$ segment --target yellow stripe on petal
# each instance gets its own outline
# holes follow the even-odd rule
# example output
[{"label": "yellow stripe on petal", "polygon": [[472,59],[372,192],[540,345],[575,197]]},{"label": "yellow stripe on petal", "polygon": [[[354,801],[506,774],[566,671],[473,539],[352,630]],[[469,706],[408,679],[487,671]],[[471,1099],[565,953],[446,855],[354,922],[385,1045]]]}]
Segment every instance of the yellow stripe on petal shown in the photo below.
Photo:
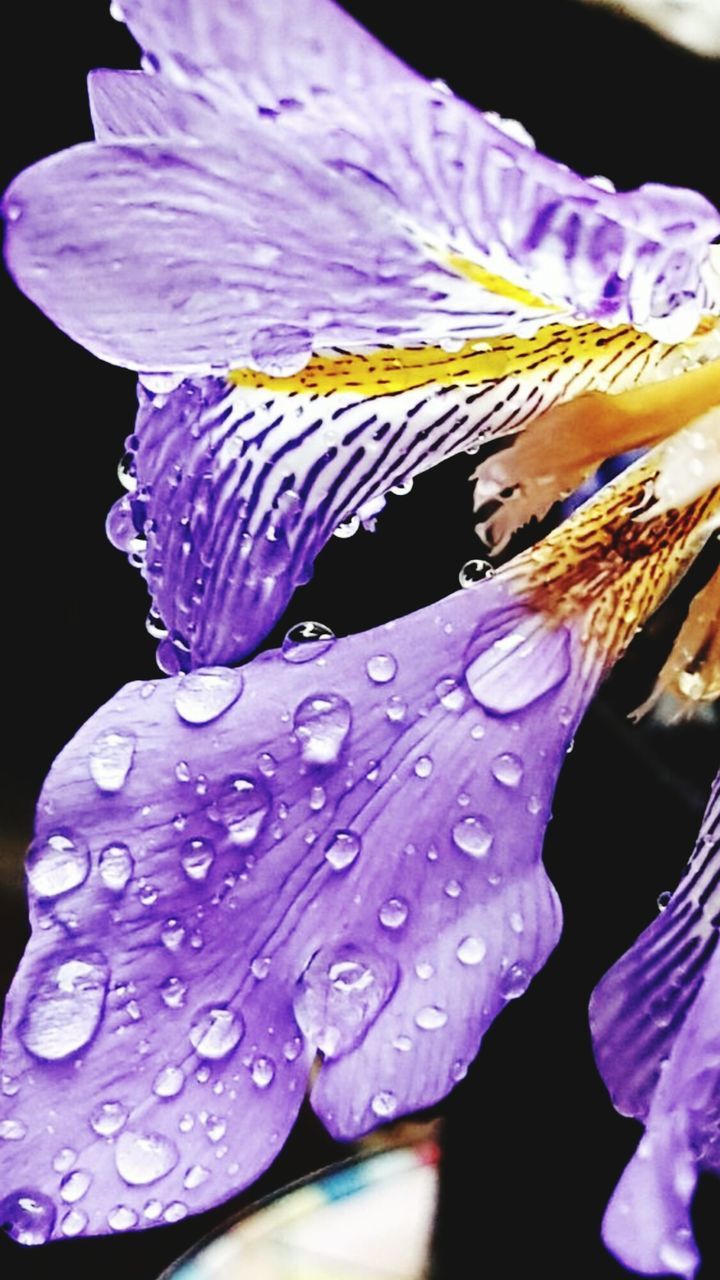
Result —
[{"label": "yellow stripe on petal", "polygon": [[478,284],[484,289],[499,296],[519,303],[529,308],[556,311],[567,310],[566,306],[562,308],[555,306],[548,299],[541,297],[476,263],[459,255],[452,254],[447,259],[447,265],[458,274]]}]

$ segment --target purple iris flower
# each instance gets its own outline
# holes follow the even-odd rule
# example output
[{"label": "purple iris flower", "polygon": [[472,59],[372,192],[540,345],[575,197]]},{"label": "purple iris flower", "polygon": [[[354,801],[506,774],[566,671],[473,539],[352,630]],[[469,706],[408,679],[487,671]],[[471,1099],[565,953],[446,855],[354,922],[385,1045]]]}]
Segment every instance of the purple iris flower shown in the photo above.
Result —
[{"label": "purple iris flower", "polygon": [[161,640],[160,663],[167,672],[238,659],[252,650],[273,625],[330,535],[376,515],[390,490],[443,458],[496,436],[509,436],[556,402],[589,390],[616,390],[673,373],[676,344],[692,337],[702,316],[720,310],[720,289],[707,252],[720,227],[718,213],[696,193],[651,185],[621,195],[538,154],[522,127],[477,110],[405,66],[329,0],[126,0],[121,13],[145,53],[144,72],[96,71],[89,80],[96,141],[53,156],[21,174],[6,196],[8,262],[22,288],[61,326],[97,355],[141,372],[140,408],[123,475],[131,491],[109,515],[109,537],[141,566],[154,602],[149,625]]},{"label": "purple iris flower", "polygon": [[644,1274],[668,1273],[693,1277],[700,1262],[690,1220],[690,1206],[700,1169],[720,1173],[720,950],[720,775],[716,777],[695,848],[678,888],[660,914],[596,987],[590,1007],[596,1058],[617,1110],[642,1120],[646,1131],[612,1198],[604,1222],[604,1240],[623,1263]]},{"label": "purple iris flower", "polygon": [[719,490],[650,523],[628,520],[658,469],[650,454],[545,540],[497,575],[416,614],[359,635],[263,654],[243,668],[205,668],[154,683],[130,683],[95,714],[59,756],[41,794],[27,868],[33,935],[7,1001],[3,1030],[0,1126],[1,1221],[21,1243],[151,1226],[218,1203],[254,1179],[274,1158],[294,1122],[317,1053],[323,1061],[310,1100],[331,1133],[344,1139],[443,1097],[463,1075],[496,1013],[525,990],[559,938],[561,907],[540,860],[555,781],[576,726],[601,676],[697,550],[720,506]]}]

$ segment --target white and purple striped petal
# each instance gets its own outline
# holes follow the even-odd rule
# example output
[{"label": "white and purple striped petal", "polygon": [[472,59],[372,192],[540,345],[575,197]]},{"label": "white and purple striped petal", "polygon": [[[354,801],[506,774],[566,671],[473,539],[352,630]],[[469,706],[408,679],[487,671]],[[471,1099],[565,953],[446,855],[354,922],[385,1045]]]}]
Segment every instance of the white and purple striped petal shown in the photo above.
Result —
[{"label": "white and purple striped petal", "polygon": [[692,1278],[699,1263],[689,1211],[700,1170],[720,1172],[720,874],[720,779],[717,775],[696,846],[679,886],[663,911],[598,985],[591,1000],[591,1021],[597,1062],[617,1110],[642,1120],[646,1131],[612,1198],[604,1222],[604,1239],[623,1263],[644,1274],[670,1273]]}]

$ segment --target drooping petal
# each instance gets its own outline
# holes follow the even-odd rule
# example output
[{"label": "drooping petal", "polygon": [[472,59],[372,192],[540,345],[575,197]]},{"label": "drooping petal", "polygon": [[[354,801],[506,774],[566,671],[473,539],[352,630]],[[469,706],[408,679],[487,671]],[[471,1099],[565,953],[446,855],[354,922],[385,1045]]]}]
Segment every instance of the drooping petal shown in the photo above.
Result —
[{"label": "drooping petal", "polygon": [[592,997],[590,1012],[596,1059],[617,1110],[644,1120],[646,1131],[609,1204],[604,1226],[605,1240],[621,1261],[647,1275],[669,1271],[692,1277],[699,1260],[691,1229],[690,1204],[700,1168],[720,1171],[720,1046],[717,1017],[720,994],[720,886],[720,774],[714,784],[696,847],[679,885],[665,909],[599,984]]},{"label": "drooping petal", "polygon": [[451,353],[437,348],[379,350],[370,356],[314,358],[296,377],[272,378],[244,370],[225,380],[186,381],[174,391],[141,396],[132,465],[137,491],[116,503],[107,525],[113,543],[134,556],[146,538],[143,568],[156,611],[171,637],[160,655],[164,668],[234,661],[253,649],[280,616],[296,585],[310,578],[315,557],[339,524],[384,498],[388,490],[454,453],[515,431],[559,400],[591,388],[617,391],[638,381],[670,377],[681,354],[629,329],[607,331],[590,324],[576,329],[550,326],[534,340],[503,338]]},{"label": "drooping petal", "polygon": [[[498,576],[404,620],[331,644],[263,655],[242,669],[210,668],[160,682],[127,686],[86,724],[56,761],[43,791],[27,866],[33,934],[7,1004],[3,1030],[0,1218],[17,1238],[31,1244],[56,1236],[147,1226],[217,1202],[251,1180],[269,1162],[292,1121],[314,1049],[325,1059],[313,1103],[333,1132],[348,1135],[444,1095],[459,1077],[499,1008],[523,991],[557,938],[560,920],[556,897],[539,861],[554,782],[570,738],[601,673],[696,551],[710,508],[697,499],[668,559],[663,525],[642,528],[643,554],[613,557],[596,541],[604,585],[560,622],[530,606],[537,551],[527,552]],[[606,542],[614,543],[622,512],[646,486],[646,461],[568,522],[570,547],[597,536],[598,511],[608,514]],[[618,612],[623,624],[608,634],[595,623]],[[630,587],[640,602],[631,621],[627,604]]]},{"label": "drooping petal", "polygon": [[649,698],[634,714],[638,719],[664,699],[669,719],[679,719],[720,698],[720,568],[705,586],[694,598],[671,651],[659,674],[655,687]]}]

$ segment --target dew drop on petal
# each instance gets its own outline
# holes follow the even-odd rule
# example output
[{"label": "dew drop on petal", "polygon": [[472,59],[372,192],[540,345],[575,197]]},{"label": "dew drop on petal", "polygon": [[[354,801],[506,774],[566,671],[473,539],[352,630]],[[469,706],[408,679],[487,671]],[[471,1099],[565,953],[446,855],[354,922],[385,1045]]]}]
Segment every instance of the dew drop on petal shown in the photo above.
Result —
[{"label": "dew drop on petal", "polygon": [[469,815],[456,823],[453,828],[452,833],[453,842],[460,851],[474,858],[480,858],[487,855],[493,842],[493,835],[486,817]]},{"label": "dew drop on petal", "polygon": [[272,1059],[262,1055],[255,1058],[252,1063],[250,1072],[252,1081],[258,1088],[263,1089],[267,1088],[272,1082],[275,1076],[275,1065]]},{"label": "dew drop on petal", "polygon": [[422,779],[429,777],[433,769],[433,762],[430,756],[421,756],[416,762],[414,766],[414,772],[416,776]]},{"label": "dew drop on petal", "polygon": [[351,728],[352,714],[349,702],[339,695],[332,693],[320,693],[304,699],[294,711],[293,726],[300,745],[302,759],[308,764],[323,765],[336,763]]},{"label": "dew drop on petal", "polygon": [[99,855],[98,868],[103,885],[114,893],[122,893],[132,877],[134,869],[134,859],[127,845],[120,843],[112,843],[105,847]]},{"label": "dew drop on petal", "polygon": [[44,1194],[33,1189],[23,1188],[15,1191],[0,1200],[0,1224],[13,1240],[22,1245],[40,1245],[46,1243],[52,1234],[55,1223],[56,1211],[53,1202]]},{"label": "dew drop on petal", "polygon": [[211,1171],[205,1167],[197,1164],[188,1168],[183,1181],[183,1187],[187,1190],[193,1190],[200,1186],[211,1177]]},{"label": "dew drop on petal", "polygon": [[125,1125],[129,1115],[129,1111],[122,1103],[115,1101],[108,1101],[100,1104],[91,1114],[89,1123],[92,1129],[98,1136],[107,1137],[112,1137],[119,1133]]},{"label": "dew drop on petal", "polygon": [[113,793],[120,791],[124,785],[132,766],[135,750],[135,735],[123,730],[105,730],[97,736],[90,750],[88,759],[89,769],[94,782],[102,792]]},{"label": "dew drop on petal", "polygon": [[109,1212],[107,1216],[108,1225],[115,1231],[125,1231],[133,1229],[137,1225],[138,1219],[138,1214],[131,1208],[124,1205],[116,1205]]},{"label": "dew drop on petal", "polygon": [[185,1076],[182,1070],[175,1066],[166,1066],[159,1071],[153,1082],[152,1088],[155,1095],[161,1098],[175,1098],[182,1090],[185,1083]]},{"label": "dew drop on petal", "polygon": [[539,626],[535,630],[507,629],[500,634],[496,630],[478,637],[481,648],[466,669],[465,675],[469,689],[476,701],[488,712],[504,716],[525,709],[562,683],[570,673],[571,657],[570,634],[565,626],[550,629]]},{"label": "dew drop on petal", "polygon": [[455,879],[449,879],[444,886],[444,891],[447,896],[453,899],[458,898],[462,892],[462,885]]},{"label": "dew drop on petal", "polygon": [[398,1105],[398,1101],[396,1095],[392,1092],[388,1090],[382,1090],[375,1094],[371,1101],[371,1109],[374,1115],[380,1118],[387,1118],[391,1116],[396,1112]]},{"label": "dew drop on petal", "polygon": [[227,778],[216,801],[216,807],[232,844],[240,848],[246,848],[252,845],[260,833],[271,807],[271,796],[267,786],[263,780],[245,775]]},{"label": "dew drop on petal", "polygon": [[174,703],[177,713],[184,722],[194,725],[203,725],[216,719],[229,709],[238,699],[242,693],[244,678],[240,670],[220,667],[208,667],[195,670],[181,677],[176,688]]},{"label": "dew drop on petal", "polygon": [[67,1147],[63,1147],[56,1155],[53,1159],[52,1164],[54,1170],[59,1173],[65,1173],[71,1168],[77,1159],[77,1153],[73,1148]]},{"label": "dew drop on petal", "polygon": [[499,989],[501,997],[505,1000],[510,1000],[522,996],[528,987],[531,977],[526,967],[519,961],[510,966],[502,976]]},{"label": "dew drop on petal", "polygon": [[20,1120],[12,1118],[7,1118],[0,1121],[0,1141],[20,1141],[27,1135],[27,1126]]},{"label": "dew drop on petal", "polygon": [[515,789],[521,782],[524,771],[523,761],[515,753],[505,752],[495,757],[490,766],[493,777],[504,786]]},{"label": "dew drop on petal", "polygon": [[59,1191],[60,1197],[67,1203],[73,1204],[83,1198],[92,1184],[92,1176],[90,1172],[82,1169],[77,1169],[66,1174],[61,1181]]},{"label": "dew drop on petal", "polygon": [[250,970],[256,980],[261,981],[267,977],[271,967],[271,958],[267,956],[257,956],[250,962]]},{"label": "dew drop on petal", "polygon": [[485,942],[480,938],[473,936],[467,936],[459,944],[456,951],[456,956],[461,963],[468,966],[473,966],[481,962],[485,956],[487,950]]},{"label": "dew drop on petal", "polygon": [[273,325],[264,326],[253,333],[250,342],[250,354],[253,362],[258,369],[272,377],[291,377],[300,372],[307,364],[312,351],[313,334],[308,330],[291,324],[278,323]]},{"label": "dew drop on petal", "polygon": [[399,1034],[393,1041],[393,1046],[397,1051],[405,1053],[411,1051],[412,1047],[412,1041],[410,1037],[404,1034]]},{"label": "dew drop on petal", "polygon": [[181,850],[180,860],[184,872],[188,879],[194,882],[201,882],[206,880],[214,861],[215,855],[215,848],[213,842],[204,838],[193,838],[184,843]]},{"label": "dew drop on petal", "polygon": [[358,1045],[395,990],[399,972],[396,962],[390,957],[348,944],[336,950],[330,947],[319,949],[298,982],[293,1007],[298,1025],[309,1044],[317,1048],[327,1057],[339,1057]]},{"label": "dew drop on petal", "polygon": [[160,936],[163,944],[169,952],[176,952],[180,948],[185,938],[186,931],[181,922],[174,918],[167,919],[162,927]]},{"label": "dew drop on petal", "polygon": [[53,898],[69,892],[83,884],[90,871],[90,856],[86,843],[68,830],[62,830],[33,842],[28,851],[26,859],[26,871],[29,884],[37,895],[44,898]]},{"label": "dew drop on petal", "polygon": [[321,623],[313,621],[297,623],[287,632],[282,643],[281,650],[283,658],[293,664],[308,662],[321,656],[331,648],[335,642],[336,637],[330,628]]},{"label": "dew drop on petal", "polygon": [[382,684],[387,683],[393,680],[397,671],[397,663],[394,657],[389,654],[380,654],[372,656],[367,662],[366,669],[369,678],[375,683]]},{"label": "dew drop on petal", "polygon": [[494,572],[492,564],[484,559],[469,559],[462,567],[458,575],[460,586],[464,588],[470,588],[486,578],[493,576]]},{"label": "dew drop on petal", "polygon": [[87,1227],[88,1223],[88,1216],[81,1210],[74,1208],[66,1213],[62,1219],[60,1225],[60,1230],[62,1235],[67,1238],[74,1238],[83,1233]]},{"label": "dew drop on petal", "polygon": [[466,702],[466,695],[463,689],[454,678],[447,677],[437,682],[435,686],[435,693],[442,707],[447,711],[458,712],[462,710]]},{"label": "dew drop on petal", "polygon": [[315,812],[321,811],[327,801],[326,793],[323,787],[319,785],[312,786],[310,793],[309,804],[312,811]]},{"label": "dew drop on petal", "polygon": [[172,1140],[163,1134],[155,1132],[147,1133],[132,1129],[124,1129],[114,1147],[115,1165],[120,1176],[129,1186],[148,1186],[164,1177],[174,1168],[178,1161],[179,1155],[177,1148]]},{"label": "dew drop on petal", "polygon": [[393,930],[397,929],[403,926],[408,918],[409,910],[407,902],[401,898],[393,897],[384,902],[379,911],[379,918],[380,922],[385,928]]},{"label": "dew drop on petal", "polygon": [[397,695],[391,695],[387,702],[385,714],[387,719],[392,723],[400,723],[404,720],[407,713],[407,703]]},{"label": "dew drop on petal", "polygon": [[212,1060],[220,1060],[226,1058],[237,1047],[244,1033],[244,1023],[240,1015],[223,1006],[208,1006],[197,1014],[189,1033],[190,1043],[201,1058]]},{"label": "dew drop on petal", "polygon": [[414,1021],[419,1028],[423,1030],[435,1030],[440,1029],[445,1026],[448,1020],[447,1012],[443,1009],[436,1005],[430,1005],[422,1007],[416,1014]]},{"label": "dew drop on petal", "polygon": [[27,1050],[36,1057],[48,1061],[58,1061],[70,1056],[89,1043],[98,1029],[102,1017],[110,975],[107,961],[100,951],[82,950],[76,953],[59,957],[49,963],[43,972],[36,976],[18,1030],[19,1037]]},{"label": "dew drop on petal", "polygon": [[361,847],[361,840],[359,836],[351,831],[335,831],[330,843],[325,850],[325,858],[332,868],[337,871],[344,870],[353,864],[359,855]]},{"label": "dew drop on petal", "polygon": [[352,537],[358,530],[360,526],[360,520],[357,515],[353,515],[341,522],[334,531],[333,536],[343,540]]},{"label": "dew drop on petal", "polygon": [[168,1008],[175,1009],[184,1007],[186,1001],[187,991],[187,986],[182,980],[175,976],[170,976],[163,983],[160,988],[160,992],[163,1002]]},{"label": "dew drop on petal", "polygon": [[672,892],[667,890],[660,893],[657,898],[657,906],[659,911],[665,911],[669,904],[672,897]]}]

